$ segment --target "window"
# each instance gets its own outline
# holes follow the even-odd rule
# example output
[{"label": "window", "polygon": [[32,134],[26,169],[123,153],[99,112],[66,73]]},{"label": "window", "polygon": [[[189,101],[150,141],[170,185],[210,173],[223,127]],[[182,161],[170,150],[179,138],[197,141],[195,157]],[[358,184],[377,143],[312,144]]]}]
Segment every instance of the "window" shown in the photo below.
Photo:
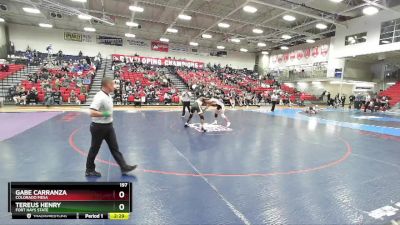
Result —
[{"label": "window", "polygon": [[383,45],[398,42],[400,42],[400,19],[396,19],[398,20],[392,20],[384,22],[381,23],[380,43],[378,44]]},{"label": "window", "polygon": [[365,31],[364,33],[360,33],[352,35],[346,36],[345,39],[345,43],[346,47],[348,45],[352,45],[361,43],[366,42],[367,37],[367,33]]}]

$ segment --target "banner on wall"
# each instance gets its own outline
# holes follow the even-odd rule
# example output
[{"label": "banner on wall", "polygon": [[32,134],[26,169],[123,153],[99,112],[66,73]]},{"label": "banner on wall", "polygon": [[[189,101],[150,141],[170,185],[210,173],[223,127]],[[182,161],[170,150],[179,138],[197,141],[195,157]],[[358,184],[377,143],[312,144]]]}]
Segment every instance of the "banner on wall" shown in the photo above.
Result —
[{"label": "banner on wall", "polygon": [[320,62],[324,62],[328,61],[329,49],[329,44],[321,44],[323,45],[316,46],[309,48],[300,49],[289,52],[286,52],[282,54],[273,55],[269,58],[271,59],[270,64],[271,68],[277,67],[290,66],[294,66],[307,64],[311,64]]},{"label": "banner on wall", "polygon": [[82,34],[82,42],[92,42],[92,36],[87,34]]},{"label": "banner on wall", "polygon": [[100,44],[108,45],[119,46],[123,46],[123,39],[121,38],[108,36],[98,35],[97,38],[97,43]]},{"label": "banner on wall", "polygon": [[201,69],[204,68],[204,62],[194,61],[185,60],[181,60],[165,58],[155,58],[151,57],[135,56],[119,54],[112,54],[113,60],[120,61],[124,61],[125,59],[127,63],[140,62],[144,64],[159,65],[166,65],[164,66],[171,65],[175,66],[192,67],[197,69]]},{"label": "banner on wall", "polygon": [[64,40],[70,41],[85,42],[92,42],[92,39],[90,35],[86,34],[79,33],[73,32],[64,32]]},{"label": "banner on wall", "polygon": [[83,42],[82,41],[82,34],[78,33],[68,32],[64,32],[64,40],[71,41]]},{"label": "banner on wall", "polygon": [[175,44],[171,44],[169,47],[169,51],[174,52],[184,52],[184,53],[188,52],[188,47],[184,45]]},{"label": "banner on wall", "polygon": [[127,41],[128,45],[133,46],[144,47],[148,47],[150,45],[149,42],[150,41],[138,39],[127,39]]},{"label": "banner on wall", "polygon": [[168,52],[169,51],[169,47],[168,43],[166,43],[159,41],[151,41],[151,50],[156,51],[164,52]]}]

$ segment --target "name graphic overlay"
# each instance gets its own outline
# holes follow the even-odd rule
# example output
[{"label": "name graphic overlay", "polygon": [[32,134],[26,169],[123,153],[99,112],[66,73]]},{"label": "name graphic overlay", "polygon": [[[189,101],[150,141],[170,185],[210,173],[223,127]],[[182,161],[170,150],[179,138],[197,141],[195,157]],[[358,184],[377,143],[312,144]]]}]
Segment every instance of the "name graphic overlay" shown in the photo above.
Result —
[{"label": "name graphic overlay", "polygon": [[73,182],[66,183],[62,182],[10,182],[8,185],[8,210],[11,214],[13,219],[99,219],[122,220],[127,220],[132,210],[132,184],[129,182]]}]

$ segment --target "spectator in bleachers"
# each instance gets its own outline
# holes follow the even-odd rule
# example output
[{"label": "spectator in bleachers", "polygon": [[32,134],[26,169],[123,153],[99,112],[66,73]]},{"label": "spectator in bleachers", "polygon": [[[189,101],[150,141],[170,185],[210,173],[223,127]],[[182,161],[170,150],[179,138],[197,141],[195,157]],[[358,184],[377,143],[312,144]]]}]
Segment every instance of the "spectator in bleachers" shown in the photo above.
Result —
[{"label": "spectator in bleachers", "polygon": [[32,101],[36,104],[38,104],[38,90],[37,92],[36,87],[32,87],[32,89],[27,92],[26,101],[29,106],[32,102]]},{"label": "spectator in bleachers", "polygon": [[171,99],[171,95],[167,92],[165,92],[164,97],[164,103],[166,104],[170,104],[172,102]]},{"label": "spectator in bleachers", "polygon": [[45,89],[45,96],[44,103],[46,106],[50,106],[54,104],[54,100],[52,91],[53,90],[49,87]]},{"label": "spectator in bleachers", "polygon": [[26,105],[26,99],[27,93],[24,86],[21,83],[18,87],[17,85],[15,96],[14,94],[13,99],[15,103],[16,104],[21,104]]},{"label": "spectator in bleachers", "polygon": [[78,98],[78,97],[74,90],[71,90],[70,94],[68,98],[68,104],[74,103],[79,105],[81,103],[79,99]]},{"label": "spectator in bleachers", "polygon": [[62,81],[61,83],[60,79],[57,78],[55,81],[55,87],[56,89],[60,89],[61,85],[62,87]]},{"label": "spectator in bleachers", "polygon": [[8,62],[6,62],[0,66],[0,72],[9,72],[9,66]]},{"label": "spectator in bleachers", "polygon": [[121,100],[121,104],[126,105],[128,104],[128,97],[129,97],[126,91],[124,89],[122,92]]},{"label": "spectator in bleachers", "polygon": [[61,105],[62,103],[62,95],[60,91],[61,90],[54,90],[52,93],[53,102],[58,104]]},{"label": "spectator in bleachers", "polygon": [[88,95],[88,91],[86,86],[85,85],[81,85],[80,88],[80,94],[86,95],[85,96],[86,98]]},{"label": "spectator in bleachers", "polygon": [[8,100],[12,101],[14,96],[17,94],[16,87],[17,86],[13,86],[9,88],[8,93]]}]

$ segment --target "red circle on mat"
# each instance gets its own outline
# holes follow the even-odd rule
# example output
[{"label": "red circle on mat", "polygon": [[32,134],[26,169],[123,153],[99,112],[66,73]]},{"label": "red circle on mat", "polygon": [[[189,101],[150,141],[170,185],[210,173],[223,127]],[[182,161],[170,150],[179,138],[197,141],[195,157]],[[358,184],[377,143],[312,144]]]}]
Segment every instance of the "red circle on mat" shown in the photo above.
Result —
[{"label": "red circle on mat", "polygon": [[[279,175],[283,175],[302,174],[316,171],[332,167],[341,163],[347,159],[351,155],[352,151],[352,147],[346,140],[339,136],[338,135],[338,139],[343,142],[346,147],[346,151],[342,157],[334,161],[329,162],[315,167],[296,170],[283,171],[279,171],[264,173],[251,173],[237,174],[215,173],[190,173],[174,171],[167,171],[147,169],[138,169],[138,171],[149,173],[168,175],[181,176],[204,177],[262,177]],[[75,129],[70,135],[69,138],[69,143],[73,150],[86,157],[88,153],[82,150],[75,144],[74,140],[75,134],[83,127]],[[110,161],[101,159],[96,157],[96,161],[105,164],[115,166],[119,166],[114,162]]]}]

